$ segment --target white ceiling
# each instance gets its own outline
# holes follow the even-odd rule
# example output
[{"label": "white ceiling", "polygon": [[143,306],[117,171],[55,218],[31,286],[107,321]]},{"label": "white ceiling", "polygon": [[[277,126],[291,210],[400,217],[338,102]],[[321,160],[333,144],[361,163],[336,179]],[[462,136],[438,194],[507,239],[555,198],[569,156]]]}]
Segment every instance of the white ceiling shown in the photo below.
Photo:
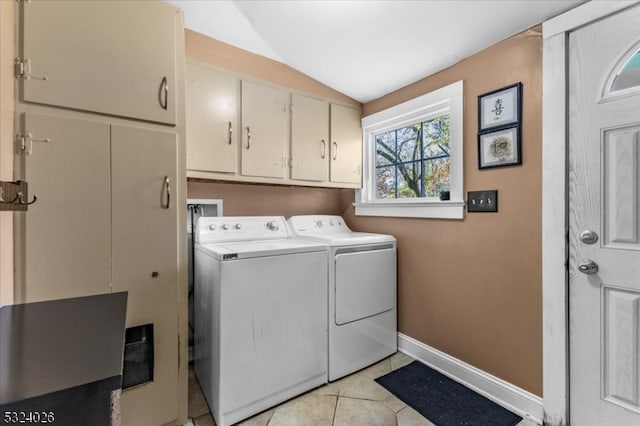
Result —
[{"label": "white ceiling", "polygon": [[585,0],[398,0],[394,1],[372,0],[261,0],[169,0],[168,2],[183,9],[187,28],[227,43],[281,62],[361,102],[368,102],[446,68],[506,38],[581,4]]}]

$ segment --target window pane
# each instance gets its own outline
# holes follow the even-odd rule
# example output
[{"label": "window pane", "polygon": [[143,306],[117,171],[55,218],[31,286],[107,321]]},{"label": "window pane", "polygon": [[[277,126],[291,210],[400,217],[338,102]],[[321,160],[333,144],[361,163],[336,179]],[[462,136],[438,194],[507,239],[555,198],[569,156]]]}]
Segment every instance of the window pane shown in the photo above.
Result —
[{"label": "window pane", "polygon": [[389,167],[382,167],[376,168],[377,199],[382,199],[395,198],[396,193],[395,188],[395,169],[394,165]]},{"label": "window pane", "polygon": [[375,136],[376,144],[376,166],[396,163],[395,144],[395,131],[390,131],[392,132],[383,133]]},{"label": "window pane", "polygon": [[635,52],[621,68],[614,80],[612,84],[611,91],[617,91],[637,86],[640,86],[640,51]]},{"label": "window pane", "polygon": [[420,138],[419,140],[421,123],[401,128],[397,130],[398,162],[404,162],[422,159],[421,158],[420,145]]},{"label": "window pane", "polygon": [[450,165],[451,161],[450,157],[436,159],[424,161],[424,168],[425,170],[424,179],[425,197],[439,197],[441,191],[445,191],[449,190],[450,182]]},{"label": "window pane", "polygon": [[413,198],[421,196],[421,161],[409,163],[402,163],[398,165],[398,178],[397,198]]},{"label": "window pane", "polygon": [[423,123],[424,156],[425,158],[438,157],[445,155],[449,155],[450,151],[450,118],[447,114],[447,116],[438,117],[432,120]]},{"label": "window pane", "polygon": [[426,121],[398,128],[388,132],[375,135],[376,153],[376,199],[438,197],[440,192],[449,190],[450,146],[450,116],[446,115]]}]

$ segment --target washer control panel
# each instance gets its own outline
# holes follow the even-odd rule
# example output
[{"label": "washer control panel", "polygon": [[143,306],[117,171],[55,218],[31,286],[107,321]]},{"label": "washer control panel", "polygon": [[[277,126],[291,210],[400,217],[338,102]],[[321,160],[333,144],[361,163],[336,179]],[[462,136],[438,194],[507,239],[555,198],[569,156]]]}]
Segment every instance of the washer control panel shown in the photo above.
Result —
[{"label": "washer control panel", "polygon": [[247,241],[273,239],[291,238],[285,218],[281,216],[227,216],[225,217],[202,217],[198,219],[196,226],[196,242],[201,244],[208,243],[235,241]]}]

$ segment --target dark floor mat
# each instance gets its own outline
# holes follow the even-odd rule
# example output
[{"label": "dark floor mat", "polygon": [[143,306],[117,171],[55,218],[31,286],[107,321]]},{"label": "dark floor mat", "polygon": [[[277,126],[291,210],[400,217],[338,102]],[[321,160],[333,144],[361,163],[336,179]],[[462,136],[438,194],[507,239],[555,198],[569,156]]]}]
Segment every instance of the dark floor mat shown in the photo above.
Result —
[{"label": "dark floor mat", "polygon": [[470,425],[475,426],[512,426],[520,422],[522,418],[457,382],[418,361],[414,361],[410,364],[381,377],[375,380],[412,408],[438,426]]}]

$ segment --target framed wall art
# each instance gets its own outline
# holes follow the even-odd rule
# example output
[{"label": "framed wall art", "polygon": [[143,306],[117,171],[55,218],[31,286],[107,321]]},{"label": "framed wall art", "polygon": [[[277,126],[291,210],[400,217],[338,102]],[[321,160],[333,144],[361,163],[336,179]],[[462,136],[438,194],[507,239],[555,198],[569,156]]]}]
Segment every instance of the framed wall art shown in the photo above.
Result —
[{"label": "framed wall art", "polygon": [[479,169],[518,165],[522,164],[520,124],[509,127],[500,129],[495,131],[482,133],[478,133],[478,165]]},{"label": "framed wall art", "polygon": [[522,106],[522,83],[518,83],[489,92],[478,96],[478,132],[480,133],[500,127],[516,124],[520,124],[521,120]]}]

